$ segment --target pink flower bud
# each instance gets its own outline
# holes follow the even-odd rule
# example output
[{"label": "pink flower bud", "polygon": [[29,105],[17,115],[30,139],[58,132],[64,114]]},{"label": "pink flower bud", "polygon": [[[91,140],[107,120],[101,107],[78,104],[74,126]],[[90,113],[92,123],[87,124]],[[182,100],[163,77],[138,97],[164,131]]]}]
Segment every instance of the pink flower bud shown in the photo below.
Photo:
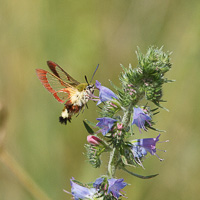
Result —
[{"label": "pink flower bud", "polygon": [[91,144],[96,146],[100,144],[102,141],[101,139],[93,135],[88,135],[87,137],[87,141]]},{"label": "pink flower bud", "polygon": [[121,124],[117,123],[117,128],[118,130],[122,130],[123,128],[123,124]]}]

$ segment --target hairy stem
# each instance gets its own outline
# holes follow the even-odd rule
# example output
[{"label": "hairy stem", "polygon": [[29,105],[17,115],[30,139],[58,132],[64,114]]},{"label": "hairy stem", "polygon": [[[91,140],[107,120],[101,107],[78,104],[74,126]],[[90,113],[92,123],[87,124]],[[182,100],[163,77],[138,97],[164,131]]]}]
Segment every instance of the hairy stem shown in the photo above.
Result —
[{"label": "hairy stem", "polygon": [[118,154],[118,152],[116,148],[112,148],[114,149],[110,152],[110,157],[108,165],[108,176],[111,178],[114,176],[116,169],[117,166],[116,166]]},{"label": "hairy stem", "polygon": [[133,108],[134,104],[132,103],[131,103],[125,112],[123,118],[122,119],[122,123],[125,129],[128,127],[130,120],[131,115],[133,112]]},{"label": "hairy stem", "polygon": [[[119,151],[114,147],[112,151],[110,153],[110,157],[108,165],[108,175],[109,177],[113,177],[115,173],[117,166],[117,164],[119,156]],[[132,102],[124,113],[124,115],[122,121],[123,125],[125,129],[128,127],[130,120],[131,115],[133,111],[133,107],[134,105]]]}]

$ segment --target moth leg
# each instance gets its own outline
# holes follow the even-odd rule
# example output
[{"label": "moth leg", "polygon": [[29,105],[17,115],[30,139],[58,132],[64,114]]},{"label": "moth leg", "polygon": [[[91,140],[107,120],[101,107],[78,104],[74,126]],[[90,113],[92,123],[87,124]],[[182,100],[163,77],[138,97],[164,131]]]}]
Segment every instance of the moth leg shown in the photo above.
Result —
[{"label": "moth leg", "polygon": [[84,107],[83,107],[80,107],[78,111],[78,114],[75,116],[78,117],[82,109],[83,108],[83,112],[84,111]]}]

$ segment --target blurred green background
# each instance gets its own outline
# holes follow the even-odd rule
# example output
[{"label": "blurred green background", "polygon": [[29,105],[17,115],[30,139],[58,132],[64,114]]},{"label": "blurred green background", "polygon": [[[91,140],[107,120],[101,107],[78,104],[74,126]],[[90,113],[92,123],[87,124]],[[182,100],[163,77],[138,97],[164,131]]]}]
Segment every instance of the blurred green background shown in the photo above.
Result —
[{"label": "blurred green background", "polygon": [[[129,63],[136,66],[137,62],[135,51],[138,45],[144,54],[150,45],[164,46],[164,51],[173,51],[172,58],[173,68],[166,76],[171,79],[176,79],[175,83],[169,84],[164,87],[164,98],[169,102],[162,104],[170,110],[170,113],[163,110],[156,117],[157,127],[168,131],[162,135],[161,140],[170,139],[169,143],[159,145],[160,149],[167,149],[167,153],[158,153],[166,161],[160,162],[154,155],[144,162],[145,170],[137,168],[133,172],[145,175],[159,173],[159,177],[149,180],[141,180],[131,176],[122,171],[118,171],[117,178],[124,178],[126,182],[132,184],[124,189],[128,198],[140,200],[197,199],[199,193],[200,168],[198,156],[200,138],[198,122],[200,115],[199,108],[200,96],[199,92],[200,82],[200,1],[196,0],[129,0],[123,1],[115,0],[99,1],[91,0],[77,1],[67,0],[63,1],[43,0],[28,1],[0,0],[0,100],[6,105],[9,114],[7,122],[7,132],[4,144],[6,148],[42,189],[53,199],[71,199],[70,195],[64,193],[63,189],[70,190],[69,178],[74,177],[82,182],[90,182],[106,172],[106,160],[100,169],[94,169],[86,162],[86,158],[83,154],[87,134],[83,126],[82,120],[86,118],[95,121],[97,108],[91,101],[88,108],[78,118],[74,117],[71,124],[65,126],[58,123],[58,117],[63,107],[42,86],[35,74],[35,68],[48,69],[45,61],[50,60],[54,61],[64,68],[67,72],[81,82],[84,82],[84,75],[91,77],[96,65],[100,63],[100,68],[94,77],[108,87],[110,78],[115,84],[119,84],[118,77],[121,70],[120,63],[127,67]],[[30,200],[35,199],[21,184],[18,180],[2,162],[0,162],[0,200]],[[151,135],[158,135],[153,131]],[[141,136],[148,137],[145,133]]]}]

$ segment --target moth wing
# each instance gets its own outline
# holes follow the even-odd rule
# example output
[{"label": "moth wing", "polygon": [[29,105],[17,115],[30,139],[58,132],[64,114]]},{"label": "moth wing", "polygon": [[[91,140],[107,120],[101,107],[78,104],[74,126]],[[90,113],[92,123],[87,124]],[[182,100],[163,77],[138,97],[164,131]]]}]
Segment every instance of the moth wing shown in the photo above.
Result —
[{"label": "moth wing", "polygon": [[41,69],[36,69],[36,72],[39,79],[43,85],[49,92],[53,94],[57,101],[61,103],[65,103],[68,99],[69,101],[69,91],[72,92],[76,92],[77,90],[77,89],[68,83],[67,83],[64,81],[59,77],[58,77],[52,73],[49,72]]},{"label": "moth wing", "polygon": [[80,84],[78,81],[73,78],[66,72],[57,64],[51,61],[47,61],[47,64],[52,72],[53,72],[53,74],[65,82],[71,84],[69,85],[73,85],[74,87]]}]

